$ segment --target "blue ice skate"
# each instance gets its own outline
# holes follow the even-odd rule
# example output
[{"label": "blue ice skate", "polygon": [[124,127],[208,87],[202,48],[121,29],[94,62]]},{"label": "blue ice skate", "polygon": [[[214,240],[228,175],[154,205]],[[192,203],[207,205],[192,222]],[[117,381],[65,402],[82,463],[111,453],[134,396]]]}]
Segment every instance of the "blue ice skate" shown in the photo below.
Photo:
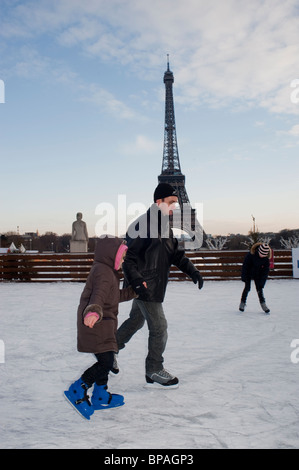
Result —
[{"label": "blue ice skate", "polygon": [[99,410],[117,407],[124,405],[124,396],[116,394],[112,394],[107,391],[107,385],[99,385],[95,384],[94,387],[93,394],[91,398],[92,405],[95,410]]},{"label": "blue ice skate", "polygon": [[81,378],[80,378],[70,386],[69,390],[64,392],[65,397],[69,402],[83,418],[89,420],[91,415],[94,413],[94,409],[89,400],[89,396],[87,394],[88,386],[83,382]]}]

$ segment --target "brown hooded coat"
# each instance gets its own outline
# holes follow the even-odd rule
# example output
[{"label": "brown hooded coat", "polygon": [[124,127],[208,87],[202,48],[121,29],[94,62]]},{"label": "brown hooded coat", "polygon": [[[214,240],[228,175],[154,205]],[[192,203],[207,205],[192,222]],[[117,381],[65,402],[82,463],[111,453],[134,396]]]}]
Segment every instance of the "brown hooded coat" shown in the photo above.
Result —
[{"label": "brown hooded coat", "polygon": [[[77,313],[77,348],[79,352],[100,353],[111,351],[118,352],[118,348],[115,336],[117,326],[118,306],[119,302],[127,301],[133,299],[136,295],[131,287],[123,289],[119,289],[120,279],[119,273],[114,269],[115,258],[118,250],[123,241],[118,238],[110,238],[106,237],[98,240],[95,252],[93,265],[87,279],[86,284],[80,298],[80,301]],[[84,325],[84,317],[90,312],[94,312],[98,313],[100,317],[92,329]]]}]

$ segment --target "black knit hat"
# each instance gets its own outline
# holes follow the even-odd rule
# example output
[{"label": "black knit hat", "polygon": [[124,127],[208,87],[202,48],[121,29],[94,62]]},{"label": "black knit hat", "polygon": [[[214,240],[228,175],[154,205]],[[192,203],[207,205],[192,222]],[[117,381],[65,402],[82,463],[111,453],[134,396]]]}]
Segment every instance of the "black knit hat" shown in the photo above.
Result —
[{"label": "black knit hat", "polygon": [[154,192],[154,202],[155,202],[159,199],[163,199],[170,196],[178,196],[176,190],[170,184],[164,183],[159,183]]}]

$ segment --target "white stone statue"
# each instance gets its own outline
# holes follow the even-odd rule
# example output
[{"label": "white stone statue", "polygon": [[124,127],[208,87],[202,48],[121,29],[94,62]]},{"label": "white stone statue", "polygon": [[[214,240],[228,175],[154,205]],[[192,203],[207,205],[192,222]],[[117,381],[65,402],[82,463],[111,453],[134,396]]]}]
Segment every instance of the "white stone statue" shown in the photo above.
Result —
[{"label": "white stone statue", "polygon": [[73,252],[87,252],[88,248],[88,235],[86,223],[82,220],[82,213],[78,212],[76,216],[77,220],[73,222],[72,227],[72,236],[70,244],[70,251]]},{"label": "white stone statue", "polygon": [[77,220],[73,222],[72,227],[72,240],[79,241],[88,241],[88,235],[86,223],[82,220],[82,213],[78,212],[76,216]]}]

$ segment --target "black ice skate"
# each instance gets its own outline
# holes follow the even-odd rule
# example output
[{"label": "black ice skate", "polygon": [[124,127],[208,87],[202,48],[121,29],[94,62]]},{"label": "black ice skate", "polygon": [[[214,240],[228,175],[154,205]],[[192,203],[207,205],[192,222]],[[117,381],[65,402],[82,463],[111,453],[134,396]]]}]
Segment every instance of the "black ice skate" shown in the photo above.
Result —
[{"label": "black ice skate", "polygon": [[169,389],[178,388],[178,384],[179,382],[178,378],[174,376],[164,369],[162,369],[158,372],[156,372],[149,374],[147,374],[146,377],[147,386],[149,386],[149,388],[162,388]]},{"label": "black ice skate", "polygon": [[263,310],[266,314],[269,314],[270,312],[270,310],[267,306],[265,302],[261,302],[261,306]]}]

